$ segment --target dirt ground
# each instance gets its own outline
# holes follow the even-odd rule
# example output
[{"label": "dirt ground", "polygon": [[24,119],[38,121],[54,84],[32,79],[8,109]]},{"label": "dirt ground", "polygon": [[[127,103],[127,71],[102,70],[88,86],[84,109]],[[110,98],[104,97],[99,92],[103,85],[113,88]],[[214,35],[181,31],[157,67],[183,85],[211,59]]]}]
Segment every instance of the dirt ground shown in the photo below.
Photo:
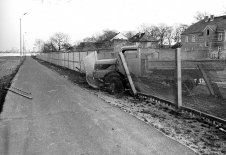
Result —
[{"label": "dirt ground", "polygon": [[194,117],[188,116],[184,114],[177,113],[172,109],[163,105],[153,103],[148,100],[142,100],[134,98],[126,94],[115,95],[111,95],[106,92],[99,90],[92,89],[86,82],[84,75],[74,71],[64,68],[39,60],[39,62],[57,72],[67,79],[72,81],[88,91],[96,95],[100,98],[112,105],[117,107],[139,119],[156,128],[168,136],[185,145],[189,147],[199,154],[212,155],[222,155],[226,154],[226,131],[223,129],[216,128],[200,121],[200,120]]},{"label": "dirt ground", "polygon": [[5,98],[7,91],[5,88],[8,88],[10,85],[11,81],[16,74],[19,68],[20,64],[20,57],[0,57],[0,114],[2,111],[2,109]]}]

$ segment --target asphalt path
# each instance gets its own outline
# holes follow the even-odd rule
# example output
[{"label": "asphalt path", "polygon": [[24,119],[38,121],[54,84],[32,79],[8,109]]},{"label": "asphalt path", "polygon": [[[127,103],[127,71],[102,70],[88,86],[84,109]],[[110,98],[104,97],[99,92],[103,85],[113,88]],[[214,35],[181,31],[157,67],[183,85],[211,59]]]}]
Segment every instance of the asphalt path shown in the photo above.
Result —
[{"label": "asphalt path", "polygon": [[164,135],[153,127],[148,125],[141,121],[117,108],[112,106],[85,90],[73,84],[65,78],[53,71],[40,64],[31,58],[27,58],[13,81],[12,86],[32,94],[24,94],[33,98],[30,99],[11,92],[8,92],[4,106],[3,111],[0,116],[0,155],[109,155],[131,155],[135,154],[156,155],[191,155],[195,154],[192,150],[173,140]]}]

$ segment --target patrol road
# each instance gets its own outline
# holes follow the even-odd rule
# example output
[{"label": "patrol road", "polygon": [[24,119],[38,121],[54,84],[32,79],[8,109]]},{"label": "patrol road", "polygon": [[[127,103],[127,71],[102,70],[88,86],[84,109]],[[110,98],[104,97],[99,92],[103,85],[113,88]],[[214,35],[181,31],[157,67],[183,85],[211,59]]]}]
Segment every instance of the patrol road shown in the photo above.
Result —
[{"label": "patrol road", "polygon": [[32,99],[27,98],[11,92],[8,92],[1,116],[0,129],[0,154],[3,155],[77,155],[112,155],[126,154],[131,155],[136,154],[159,155],[191,155],[195,154],[192,150],[167,137],[158,131],[153,127],[147,125],[141,121],[115,107],[113,107],[87,91],[82,89],[56,73],[40,64],[31,58],[27,58],[13,81],[12,86],[32,94],[25,94],[32,97]]}]

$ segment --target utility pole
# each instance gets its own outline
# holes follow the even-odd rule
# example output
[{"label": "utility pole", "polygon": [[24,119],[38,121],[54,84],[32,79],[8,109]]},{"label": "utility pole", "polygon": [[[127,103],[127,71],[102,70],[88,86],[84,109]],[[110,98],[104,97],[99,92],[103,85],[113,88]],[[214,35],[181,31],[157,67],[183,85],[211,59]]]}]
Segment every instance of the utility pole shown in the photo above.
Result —
[{"label": "utility pole", "polygon": [[26,41],[25,36],[26,32],[24,32],[23,35],[23,45],[22,52],[23,50],[22,55],[25,56],[27,55],[24,53],[26,53],[26,49],[25,42]]},{"label": "utility pole", "polygon": [[22,31],[21,22],[21,17],[20,19],[20,58],[22,61],[22,44],[21,35]]},{"label": "utility pole", "polygon": [[24,13],[20,18],[20,58],[22,61],[22,17],[28,13]]}]

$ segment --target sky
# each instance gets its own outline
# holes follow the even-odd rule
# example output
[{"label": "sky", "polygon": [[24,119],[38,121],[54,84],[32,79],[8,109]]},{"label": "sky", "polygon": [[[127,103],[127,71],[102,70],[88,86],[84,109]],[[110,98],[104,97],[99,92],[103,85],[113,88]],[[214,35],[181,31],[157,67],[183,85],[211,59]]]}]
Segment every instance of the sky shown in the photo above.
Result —
[{"label": "sky", "polygon": [[[20,17],[21,19],[22,35],[25,41],[27,49],[33,50],[35,39],[41,39],[46,42],[55,32],[62,32],[70,36],[70,41],[72,44],[85,38],[101,32],[104,29],[115,30],[119,32],[130,31],[137,31],[142,24],[152,24],[156,25],[164,23],[170,26],[181,23],[182,24],[190,24],[195,21],[194,17],[197,12],[207,12],[216,16],[222,15],[226,10],[226,0],[148,0],[0,0],[0,51],[14,49],[19,49],[20,45]],[[27,13],[26,16],[22,14]]]}]

